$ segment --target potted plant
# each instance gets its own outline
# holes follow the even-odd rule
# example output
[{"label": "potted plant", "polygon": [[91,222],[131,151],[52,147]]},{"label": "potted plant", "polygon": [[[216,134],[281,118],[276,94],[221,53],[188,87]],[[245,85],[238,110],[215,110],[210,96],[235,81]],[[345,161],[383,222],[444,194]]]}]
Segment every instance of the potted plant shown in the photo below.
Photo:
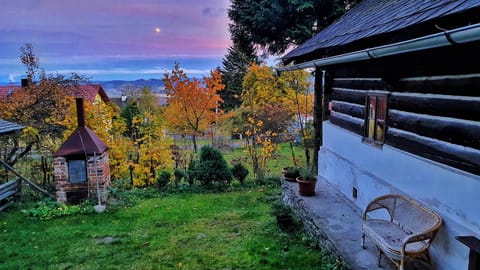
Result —
[{"label": "potted plant", "polygon": [[315,188],[317,179],[317,175],[312,169],[307,167],[308,168],[301,168],[299,174],[300,174],[296,179],[299,185],[299,194],[305,196],[311,196],[315,195]]},{"label": "potted plant", "polygon": [[293,223],[292,211],[290,207],[284,203],[281,199],[276,199],[273,203],[270,210],[271,215],[276,217],[277,225],[283,230],[289,230]]},{"label": "potted plant", "polygon": [[299,176],[300,169],[297,167],[286,167],[282,169],[282,174],[284,178],[286,181],[295,182],[297,177]]}]

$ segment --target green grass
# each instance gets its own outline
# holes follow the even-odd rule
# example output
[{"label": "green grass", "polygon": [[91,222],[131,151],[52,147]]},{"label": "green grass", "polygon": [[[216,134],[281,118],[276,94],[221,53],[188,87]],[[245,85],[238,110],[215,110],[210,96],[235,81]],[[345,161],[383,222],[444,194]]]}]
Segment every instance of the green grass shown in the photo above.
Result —
[{"label": "green grass", "polygon": [[39,221],[28,218],[15,209],[0,213],[0,269],[335,269],[336,260],[320,252],[301,234],[288,234],[278,229],[273,217],[269,215],[270,207],[261,188],[254,190],[216,194],[174,194],[159,198],[143,199],[134,207],[112,210],[101,214],[79,215],[63,217],[47,221]]},{"label": "green grass", "polygon": [[[292,152],[289,143],[279,143],[279,149],[267,162],[266,170],[267,175],[272,176],[280,176],[282,168],[294,165],[293,161]],[[249,177],[252,177],[252,169],[250,163],[250,158],[248,154],[244,148],[235,148],[233,152],[229,153],[224,153],[224,156],[227,161],[236,160],[242,160],[242,162],[248,168],[250,172]],[[294,154],[297,161],[297,166],[304,166],[306,163],[305,158],[305,154],[304,150],[302,146],[293,146]],[[313,161],[313,153],[311,153],[311,158]]]}]

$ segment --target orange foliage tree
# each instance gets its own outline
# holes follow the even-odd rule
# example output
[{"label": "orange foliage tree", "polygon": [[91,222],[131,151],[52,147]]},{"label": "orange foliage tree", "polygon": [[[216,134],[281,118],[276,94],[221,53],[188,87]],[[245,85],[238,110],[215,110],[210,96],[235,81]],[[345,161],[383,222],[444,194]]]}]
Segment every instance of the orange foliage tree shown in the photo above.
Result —
[{"label": "orange foliage tree", "polygon": [[218,92],[224,89],[224,85],[221,80],[221,75],[218,69],[210,72],[210,77],[203,77],[203,80],[188,78],[186,73],[176,64],[170,75],[168,72],[164,75],[165,88],[169,97],[167,106],[164,111],[164,116],[170,128],[183,134],[191,136],[195,152],[197,152],[197,146],[196,137],[207,129],[211,124],[216,122],[223,118],[224,114],[220,107],[220,105],[223,101]]},{"label": "orange foliage tree", "polygon": [[14,91],[8,96],[0,99],[0,118],[30,127],[23,136],[28,138],[26,145],[18,155],[18,151],[11,151],[9,156],[5,158],[11,166],[21,157],[27,154],[36,143],[42,151],[51,153],[55,148],[66,127],[60,124],[64,117],[69,105],[72,101],[67,94],[67,89],[86,79],[84,77],[74,74],[70,77],[66,77],[62,75],[47,75],[44,71],[39,72],[39,59],[33,52],[33,48],[31,44],[27,44],[21,47],[21,53],[20,60],[26,66],[27,72],[27,86]]}]

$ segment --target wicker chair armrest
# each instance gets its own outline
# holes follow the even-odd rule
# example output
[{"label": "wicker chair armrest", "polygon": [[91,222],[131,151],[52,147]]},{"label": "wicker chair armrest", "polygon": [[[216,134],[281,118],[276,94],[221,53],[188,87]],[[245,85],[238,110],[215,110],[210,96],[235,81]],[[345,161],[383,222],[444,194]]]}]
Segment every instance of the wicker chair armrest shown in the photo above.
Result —
[{"label": "wicker chair armrest", "polygon": [[402,241],[402,254],[405,254],[407,245],[410,244],[418,242],[426,242],[427,247],[426,248],[428,249],[432,241],[435,236],[439,226],[435,226],[435,227],[429,230],[424,232],[411,234],[405,237]]},{"label": "wicker chair armrest", "polygon": [[402,241],[404,244],[405,245],[409,243],[419,242],[422,241],[431,239],[433,235],[431,233],[427,232],[421,232],[423,233],[418,233],[409,235],[405,237]]},{"label": "wicker chair armrest", "polygon": [[390,213],[389,209],[384,205],[380,203],[376,200],[374,200],[369,203],[365,209],[362,216],[363,221],[367,220],[367,213],[375,211],[381,209],[388,209],[386,210]]}]

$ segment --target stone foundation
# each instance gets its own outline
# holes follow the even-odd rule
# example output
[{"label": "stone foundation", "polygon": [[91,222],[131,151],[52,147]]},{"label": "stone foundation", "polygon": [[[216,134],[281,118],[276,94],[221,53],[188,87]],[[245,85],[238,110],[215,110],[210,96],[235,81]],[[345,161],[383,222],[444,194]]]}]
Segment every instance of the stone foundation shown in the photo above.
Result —
[{"label": "stone foundation", "polygon": [[326,250],[331,253],[340,258],[340,255],[332,242],[328,237],[326,233],[318,222],[320,218],[316,214],[313,209],[310,209],[309,205],[304,201],[304,197],[298,195],[298,185],[295,183],[290,183],[286,181],[282,180],[282,198],[285,203],[290,206],[296,215],[301,221],[307,234],[314,239],[320,248]]}]

